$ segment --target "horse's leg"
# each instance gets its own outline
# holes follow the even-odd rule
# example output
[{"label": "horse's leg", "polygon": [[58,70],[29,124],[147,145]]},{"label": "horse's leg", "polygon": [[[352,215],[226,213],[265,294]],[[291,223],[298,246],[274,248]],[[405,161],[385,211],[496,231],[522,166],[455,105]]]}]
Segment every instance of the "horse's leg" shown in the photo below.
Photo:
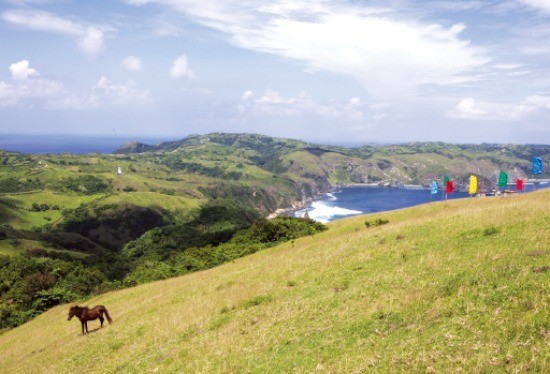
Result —
[{"label": "horse's leg", "polygon": [[99,316],[99,317],[101,325],[102,328],[104,320],[104,319],[102,315]]},{"label": "horse's leg", "polygon": [[85,322],[83,321],[81,321],[82,335],[86,334],[85,333]]},{"label": "horse's leg", "polygon": [[87,319],[84,323],[86,331],[86,334],[88,334],[88,330]]}]

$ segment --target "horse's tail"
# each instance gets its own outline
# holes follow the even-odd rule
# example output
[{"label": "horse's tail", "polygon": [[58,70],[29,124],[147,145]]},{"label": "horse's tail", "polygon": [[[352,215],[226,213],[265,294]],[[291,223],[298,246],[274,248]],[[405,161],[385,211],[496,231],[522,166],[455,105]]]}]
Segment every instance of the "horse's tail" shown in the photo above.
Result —
[{"label": "horse's tail", "polygon": [[110,324],[112,323],[112,319],[109,314],[107,310],[103,305],[102,308],[104,312],[109,323]]}]

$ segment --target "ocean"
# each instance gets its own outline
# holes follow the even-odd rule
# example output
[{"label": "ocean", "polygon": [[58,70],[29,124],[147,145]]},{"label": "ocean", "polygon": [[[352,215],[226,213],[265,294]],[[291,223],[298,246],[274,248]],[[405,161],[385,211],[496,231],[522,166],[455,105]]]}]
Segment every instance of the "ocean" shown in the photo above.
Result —
[{"label": "ocean", "polygon": [[[441,191],[436,195],[431,195],[429,188],[397,188],[361,186],[362,187],[345,187],[336,192],[326,194],[322,199],[312,202],[307,208],[295,212],[295,216],[302,218],[307,211],[309,217],[320,222],[327,222],[356,215],[370,213],[392,210],[414,206],[435,201],[440,201],[444,199],[444,195]],[[470,196],[465,192],[455,192],[447,196],[449,199],[464,198]],[[525,191],[533,191],[533,186],[531,185],[524,186]]]},{"label": "ocean", "polygon": [[63,135],[37,135],[33,134],[29,135],[0,134],[0,150],[34,154],[59,153],[85,154],[90,153],[112,153],[121,146],[126,143],[132,141],[139,141],[151,145],[155,145],[161,143],[163,139],[113,136],[109,137],[105,136]]}]

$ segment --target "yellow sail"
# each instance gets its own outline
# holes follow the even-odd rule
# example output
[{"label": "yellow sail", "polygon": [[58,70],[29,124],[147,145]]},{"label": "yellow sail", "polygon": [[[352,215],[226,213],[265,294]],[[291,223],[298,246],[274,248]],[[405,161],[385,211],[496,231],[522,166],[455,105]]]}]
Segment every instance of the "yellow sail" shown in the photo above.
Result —
[{"label": "yellow sail", "polygon": [[473,176],[470,176],[469,190],[469,194],[471,195],[476,194],[477,190],[477,177],[472,175]]}]

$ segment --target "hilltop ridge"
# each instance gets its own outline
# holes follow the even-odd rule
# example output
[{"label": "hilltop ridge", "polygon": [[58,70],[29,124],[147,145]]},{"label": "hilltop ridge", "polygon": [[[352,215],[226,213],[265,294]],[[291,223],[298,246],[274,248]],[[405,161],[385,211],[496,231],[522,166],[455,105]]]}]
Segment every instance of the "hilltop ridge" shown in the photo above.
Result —
[{"label": "hilltop ridge", "polygon": [[446,174],[451,174],[459,184],[465,184],[470,174],[477,174],[482,182],[490,184],[496,171],[503,169],[508,170],[511,179],[527,177],[530,172],[530,159],[534,156],[541,156],[546,164],[550,159],[550,146],[543,145],[491,144],[453,144],[438,142],[415,142],[385,145],[368,145],[350,148],[346,147],[314,144],[286,138],[276,138],[255,134],[240,134],[214,133],[205,135],[192,135],[181,140],[161,143],[155,146],[130,143],[119,148],[115,153],[120,154],[131,154],[147,152],[197,152],[197,146],[206,150],[214,145],[236,152],[240,150],[253,150],[272,162],[262,162],[262,157],[251,158],[260,166],[276,172],[287,172],[318,181],[323,180],[328,184],[375,183],[388,185],[395,184],[425,184]]}]

